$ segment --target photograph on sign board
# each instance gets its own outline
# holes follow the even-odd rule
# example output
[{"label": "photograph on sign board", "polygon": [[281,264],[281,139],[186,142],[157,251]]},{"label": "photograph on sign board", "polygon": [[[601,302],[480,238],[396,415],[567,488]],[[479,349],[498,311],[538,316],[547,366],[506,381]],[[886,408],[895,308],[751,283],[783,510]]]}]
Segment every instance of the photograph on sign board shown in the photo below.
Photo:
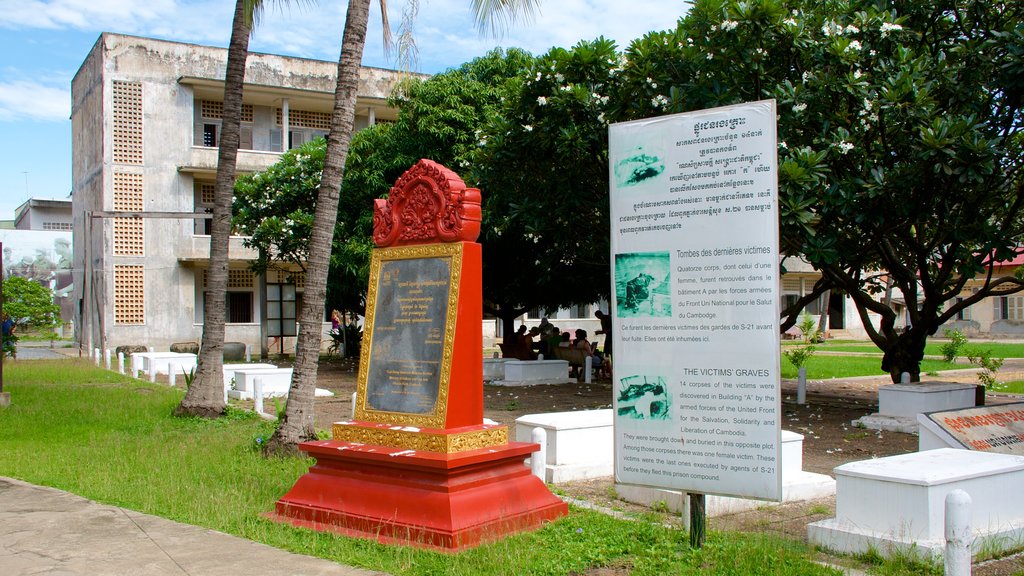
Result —
[{"label": "photograph on sign board", "polygon": [[642,146],[637,146],[626,153],[627,155],[616,163],[614,167],[616,182],[619,188],[632,187],[657,177],[665,171],[665,163],[662,156],[655,153],[650,153]]},{"label": "photograph on sign board", "polygon": [[661,376],[639,375],[632,375],[620,379],[616,407],[616,414],[620,417],[641,420],[669,420],[671,416],[669,395],[665,377]]},{"label": "photograph on sign board", "polygon": [[672,305],[669,292],[670,284],[670,256],[668,252],[655,252],[653,253],[633,253],[616,255],[615,281],[618,317],[622,318],[631,317],[672,317]]}]

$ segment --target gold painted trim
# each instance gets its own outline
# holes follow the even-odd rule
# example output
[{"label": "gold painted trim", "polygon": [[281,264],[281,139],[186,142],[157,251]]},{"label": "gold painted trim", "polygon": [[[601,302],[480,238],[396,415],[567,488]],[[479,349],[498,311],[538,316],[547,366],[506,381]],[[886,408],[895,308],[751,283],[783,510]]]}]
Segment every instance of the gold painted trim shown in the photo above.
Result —
[{"label": "gold painted trim", "polygon": [[332,426],[332,436],[334,440],[404,449],[448,454],[506,445],[508,444],[508,426],[500,426],[482,430],[452,434],[432,433],[384,428],[375,428],[336,423]]},{"label": "gold painted trim", "polygon": [[[360,368],[357,383],[357,395],[355,419],[370,422],[444,429],[447,412],[459,294],[463,255],[463,243],[456,242],[373,249],[371,256],[369,283],[366,311],[364,319],[364,339],[361,347]],[[426,414],[415,414],[375,410],[367,405],[367,385],[373,346],[373,328],[375,320],[378,288],[382,263],[388,261],[426,258],[450,258],[450,274],[443,349],[439,374],[438,392],[433,412]]]}]

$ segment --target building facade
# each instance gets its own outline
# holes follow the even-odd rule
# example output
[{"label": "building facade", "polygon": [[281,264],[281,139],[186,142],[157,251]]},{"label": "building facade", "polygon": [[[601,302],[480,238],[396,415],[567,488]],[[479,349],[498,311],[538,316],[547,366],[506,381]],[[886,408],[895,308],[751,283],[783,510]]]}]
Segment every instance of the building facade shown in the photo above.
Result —
[{"label": "building facade", "polygon": [[[176,342],[199,342],[202,332],[205,275],[210,252],[209,221],[217,163],[227,49],[104,33],[94,45],[72,81],[73,215],[75,272],[76,328],[81,346],[111,348],[132,343],[163,349]],[[265,169],[276,162],[284,151],[328,133],[336,83],[336,63],[264,54],[250,54],[247,62],[237,169],[240,175]],[[287,334],[273,343],[288,352],[294,347],[294,320],[303,289],[302,273],[281,268],[256,277],[248,267],[257,254],[243,246],[243,237],[231,237],[226,340],[243,342],[260,351],[274,334]],[[393,121],[398,115],[385,101],[403,73],[384,69],[362,68],[355,124],[357,130],[382,121]]]}]

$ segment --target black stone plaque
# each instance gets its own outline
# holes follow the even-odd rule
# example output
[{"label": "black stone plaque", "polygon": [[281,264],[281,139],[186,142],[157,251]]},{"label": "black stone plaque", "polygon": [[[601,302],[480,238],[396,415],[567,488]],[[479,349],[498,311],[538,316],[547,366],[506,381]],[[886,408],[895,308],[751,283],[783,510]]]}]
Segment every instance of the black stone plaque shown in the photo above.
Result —
[{"label": "black stone plaque", "polygon": [[444,349],[451,278],[451,257],[429,257],[381,261],[370,338],[371,347],[366,388],[367,409],[378,411],[422,415],[436,412]]}]

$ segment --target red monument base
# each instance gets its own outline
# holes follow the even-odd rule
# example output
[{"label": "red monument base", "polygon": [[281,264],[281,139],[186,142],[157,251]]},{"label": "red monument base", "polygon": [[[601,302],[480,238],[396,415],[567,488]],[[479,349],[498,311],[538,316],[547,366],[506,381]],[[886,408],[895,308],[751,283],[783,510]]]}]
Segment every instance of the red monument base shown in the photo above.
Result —
[{"label": "red monument base", "polygon": [[531,443],[510,443],[494,447],[450,454],[408,450],[330,440],[303,443],[300,448],[318,460],[277,503],[272,518],[300,526],[386,542],[452,551],[459,551],[517,532],[534,528],[567,514],[567,505],[555,496],[522,462],[539,447]]}]

